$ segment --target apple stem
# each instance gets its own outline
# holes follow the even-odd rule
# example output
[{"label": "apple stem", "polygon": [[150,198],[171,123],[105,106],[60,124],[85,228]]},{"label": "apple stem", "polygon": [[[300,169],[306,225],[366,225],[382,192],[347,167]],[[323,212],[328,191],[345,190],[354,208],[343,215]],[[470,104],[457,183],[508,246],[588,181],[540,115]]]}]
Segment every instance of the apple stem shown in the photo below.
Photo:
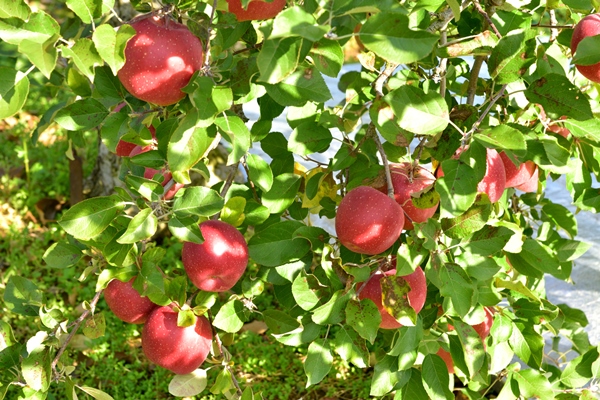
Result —
[{"label": "apple stem", "polygon": [[371,122],[367,129],[367,136],[372,137],[377,147],[383,163],[386,177],[387,187],[387,193],[390,198],[395,201],[393,184],[392,181],[390,168],[388,160],[380,140],[374,124]]},{"label": "apple stem", "polygon": [[51,364],[51,367],[56,380],[58,381],[59,377],[56,368],[60,358],[66,349],[69,343],[73,338],[76,333],[83,322],[88,316],[92,315],[103,291],[104,290],[99,290],[95,295],[89,304],[90,304],[90,309],[86,309],[71,325],[73,328],[62,345],[59,349],[54,359]]}]

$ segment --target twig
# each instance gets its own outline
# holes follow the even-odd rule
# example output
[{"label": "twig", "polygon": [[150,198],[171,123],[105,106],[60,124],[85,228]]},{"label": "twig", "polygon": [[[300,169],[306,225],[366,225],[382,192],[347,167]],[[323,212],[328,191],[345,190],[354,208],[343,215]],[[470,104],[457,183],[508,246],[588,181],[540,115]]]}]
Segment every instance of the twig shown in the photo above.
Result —
[{"label": "twig", "polygon": [[83,312],[78,319],[74,322],[73,327],[62,346],[59,349],[51,365],[53,373],[58,380],[58,374],[56,370],[56,366],[60,358],[66,349],[68,345],[83,322],[89,315],[93,313],[103,291],[102,289],[96,293],[94,297],[90,303],[90,309]]},{"label": "twig", "polygon": [[[428,32],[434,32],[440,30],[445,30],[448,24],[454,17],[453,11],[449,6],[443,11],[436,15],[438,19],[431,24],[427,29]],[[465,0],[461,5],[461,11],[469,4],[470,0]]]},{"label": "twig", "polygon": [[505,83],[501,88],[497,94],[490,100],[490,104],[488,106],[478,119],[472,126],[470,130],[464,135],[463,145],[467,143],[470,139],[471,135],[476,131],[495,103],[503,96],[507,86]]},{"label": "twig", "polygon": [[225,352],[224,354],[222,343],[215,328],[213,324],[213,318],[212,314],[209,309],[207,313],[208,315],[210,324],[214,340],[215,340],[217,345],[217,349],[219,352],[219,356],[222,356],[225,362],[224,367],[230,373],[233,383],[236,388],[237,393],[240,398],[243,393],[240,386],[235,377],[234,371],[232,369],[229,364],[229,360],[225,359]]},{"label": "twig", "polygon": [[212,28],[218,1],[219,0],[213,0],[213,2],[210,19],[209,24],[207,30],[207,38],[206,47],[204,55],[205,58],[204,69],[207,73],[210,69],[210,48],[211,50],[210,37],[212,32]]},{"label": "twig", "polygon": [[541,28],[560,29],[573,29],[574,27],[574,25],[564,25],[544,24],[532,24],[531,27],[534,28]]},{"label": "twig", "polygon": [[490,28],[491,28],[498,37],[498,38],[502,38],[502,36],[496,27],[488,14],[481,6],[478,0],[473,0],[473,4],[476,9],[485,19]]},{"label": "twig", "polygon": [[385,68],[374,82],[374,87],[377,97],[379,98],[383,97],[383,87],[392,74],[398,66],[399,64],[388,62]]},{"label": "twig", "polygon": [[486,58],[486,56],[476,56],[474,60],[473,67],[472,67],[469,79],[469,83],[467,91],[467,105],[473,105],[475,99],[477,87],[477,83],[478,79],[481,69],[482,65]]},{"label": "twig", "polygon": [[395,201],[393,184],[392,181],[390,168],[388,160],[380,140],[374,124],[371,122],[367,129],[367,135],[373,138],[374,142],[375,142],[383,162],[386,177],[387,187],[387,193],[390,198]]},{"label": "twig", "polygon": [[250,185],[253,195],[254,198],[257,203],[262,204],[260,199],[257,193],[256,188],[254,184],[255,183],[250,180],[250,173],[249,168],[247,164],[247,158],[246,154],[243,158],[243,160],[242,165],[245,171],[248,178],[248,181]]}]

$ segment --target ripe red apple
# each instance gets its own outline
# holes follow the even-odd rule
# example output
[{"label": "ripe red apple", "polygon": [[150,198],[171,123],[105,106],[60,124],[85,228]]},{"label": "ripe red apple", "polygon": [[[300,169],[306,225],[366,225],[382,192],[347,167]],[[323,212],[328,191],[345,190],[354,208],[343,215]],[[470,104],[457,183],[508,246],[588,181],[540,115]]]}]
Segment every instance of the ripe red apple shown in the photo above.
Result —
[{"label": "ripe red apple", "polygon": [[539,173],[539,168],[536,167],[530,179],[524,183],[520,185],[515,187],[515,188],[524,192],[532,192],[530,193],[536,192],[538,187]]},{"label": "ripe red apple", "polygon": [[[580,42],[586,37],[593,36],[600,34],[600,14],[591,14],[582,19],[574,28],[571,40],[571,53],[574,55]],[[595,64],[586,66],[580,65],[575,65],[578,71],[589,80],[600,84],[600,63]]]},{"label": "ripe red apple", "polygon": [[[405,213],[404,230],[414,229],[413,222],[418,223],[424,222],[435,214],[439,200],[433,204],[428,208],[419,208],[414,205],[413,198],[432,187],[436,179],[434,175],[428,170],[418,165],[416,166],[411,163],[406,162],[397,164],[391,164],[390,169],[394,191],[394,197]],[[380,191],[387,194],[387,183]],[[412,182],[411,179],[411,169],[412,171]]]},{"label": "ripe red apple", "polygon": [[[365,283],[361,284],[356,291],[360,290],[359,297],[361,299],[367,298],[373,301],[379,310],[382,318],[380,328],[385,329],[395,329],[403,326],[387,312],[384,307],[382,301],[382,296],[381,279],[385,276],[396,275],[396,270],[392,269],[383,273],[376,274]],[[411,286],[407,296],[410,305],[418,314],[424,306],[427,294],[427,287],[425,275],[419,266],[413,273],[401,277]]]},{"label": "ripe red apple", "polygon": [[[504,166],[500,157],[496,150],[488,148],[486,152],[486,172],[483,179],[477,184],[477,191],[481,193],[486,193],[492,203],[497,202],[501,197],[506,186],[506,175]],[[438,178],[444,177],[444,173],[441,167],[436,172]],[[457,159],[462,151],[458,151],[453,158]]]},{"label": "ripe red apple", "polygon": [[105,300],[112,312],[120,319],[125,322],[136,324],[140,324],[145,322],[152,311],[158,306],[152,302],[149,298],[141,296],[140,294],[132,285],[135,278],[133,278],[127,282],[123,282],[117,279],[112,279],[104,291]]},{"label": "ripe red apple", "polygon": [[404,225],[404,212],[399,204],[386,195],[371,187],[361,186],[351,190],[344,196],[338,208],[335,223],[335,227],[340,243],[354,252],[371,255],[379,254],[391,247],[399,237]]},{"label": "ripe red apple", "polygon": [[484,307],[485,312],[485,316],[484,321],[479,324],[473,325],[473,327],[483,341],[489,335],[493,322],[493,309],[488,307]]},{"label": "ripe red apple", "polygon": [[177,374],[189,374],[198,368],[205,360],[211,348],[212,342],[212,331],[209,321],[203,316],[197,317],[196,324],[186,327],[177,327],[177,313],[168,306],[164,306],[156,309],[152,312],[144,326],[142,334],[142,349],[147,358],[152,362]]},{"label": "ripe red apple", "polygon": [[445,363],[450,374],[454,374],[454,366],[452,358],[450,353],[444,349],[440,348],[436,354],[442,358]]},{"label": "ripe red apple", "polygon": [[229,7],[229,12],[235,14],[238,21],[259,20],[269,19],[273,18],[282,11],[286,4],[286,0],[273,0],[270,4],[263,0],[251,0],[248,5],[247,9],[244,9],[240,0],[227,0]]},{"label": "ripe red apple", "polygon": [[506,179],[506,188],[515,187],[520,185],[526,182],[531,178],[534,173],[536,166],[533,162],[529,160],[520,164],[518,168],[503,151],[500,155],[505,169]]},{"label": "ripe red apple", "polygon": [[182,259],[187,275],[195,286],[204,291],[221,292],[231,289],[243,275],[248,262],[248,247],[242,234],[233,226],[225,222],[214,220],[210,220],[200,223],[200,229],[205,241],[201,245],[185,241],[182,251]]},{"label": "ripe red apple", "polygon": [[180,90],[187,85],[194,72],[202,68],[203,64],[203,53],[202,44],[198,38],[190,32],[186,26],[178,23],[169,17],[144,16],[131,22],[131,26],[136,30],[136,34],[127,44],[125,51],[126,63],[117,73],[120,81],[132,95],[142,100],[162,106],[173,104],[185,97],[185,93]]},{"label": "ripe red apple", "polygon": [[[122,139],[120,139],[116,147],[115,155],[123,157],[131,156],[132,151],[138,146],[134,143],[127,142]],[[154,126],[149,126],[148,128],[151,133],[154,140],[156,141],[156,132]],[[121,108],[120,104],[117,108]],[[121,103],[124,104],[126,103]]]}]

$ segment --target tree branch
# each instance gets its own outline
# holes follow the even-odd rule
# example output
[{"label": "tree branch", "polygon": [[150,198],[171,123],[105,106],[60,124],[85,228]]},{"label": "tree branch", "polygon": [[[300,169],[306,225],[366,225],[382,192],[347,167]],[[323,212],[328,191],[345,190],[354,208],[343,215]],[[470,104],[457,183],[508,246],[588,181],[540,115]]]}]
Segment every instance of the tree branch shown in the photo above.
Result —
[{"label": "tree branch", "polygon": [[473,105],[475,100],[477,85],[478,78],[481,70],[482,65],[486,58],[486,56],[476,56],[474,60],[473,67],[472,67],[469,79],[469,83],[467,91],[467,105]]},{"label": "tree branch", "polygon": [[56,366],[67,347],[69,343],[72,339],[85,319],[95,311],[95,308],[103,291],[102,289],[96,293],[94,297],[90,303],[90,309],[83,312],[78,319],[74,321],[73,328],[67,337],[67,338],[63,344],[59,349],[51,365],[54,377],[58,380],[58,374],[56,370]]},{"label": "tree branch", "polygon": [[387,193],[390,198],[395,201],[393,184],[392,181],[390,168],[388,160],[380,140],[374,124],[371,122],[367,129],[367,135],[373,138],[374,142],[375,142],[383,162],[386,177],[387,187]]},{"label": "tree branch", "polygon": [[377,78],[374,83],[374,87],[377,97],[380,98],[384,96],[383,91],[383,87],[394,71],[395,71],[399,64],[388,62],[383,72]]}]

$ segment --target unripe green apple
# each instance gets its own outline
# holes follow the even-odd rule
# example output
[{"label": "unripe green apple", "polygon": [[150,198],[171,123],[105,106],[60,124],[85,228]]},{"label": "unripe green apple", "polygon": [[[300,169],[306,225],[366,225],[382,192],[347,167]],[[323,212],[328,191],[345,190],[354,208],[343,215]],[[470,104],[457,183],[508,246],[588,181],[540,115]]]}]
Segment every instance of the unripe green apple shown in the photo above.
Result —
[{"label": "unripe green apple", "polygon": [[242,234],[233,226],[225,222],[214,220],[210,220],[200,223],[200,230],[204,239],[204,243],[200,244],[185,242],[182,251],[182,261],[187,274],[194,285],[202,290],[212,292],[222,292],[231,289],[238,281],[245,271],[248,261],[248,247]]},{"label": "unripe green apple", "polygon": [[[372,276],[369,280],[358,287],[356,291],[360,290],[359,297],[361,299],[367,298],[373,301],[377,307],[381,315],[382,320],[380,326],[383,329],[395,329],[403,326],[385,310],[383,305],[381,279],[385,276],[392,276],[396,274],[396,270],[392,269],[383,273],[379,273]],[[410,290],[407,296],[409,304],[414,310],[418,314],[424,306],[427,294],[427,288],[426,279],[422,269],[418,266],[413,273],[401,277],[408,283]]]},{"label": "unripe green apple", "polygon": [[263,0],[251,0],[248,4],[247,9],[244,9],[240,0],[227,0],[229,7],[229,12],[235,14],[238,21],[259,20],[269,19],[273,18],[282,11],[286,4],[286,0],[274,0],[269,3]]},{"label": "unripe green apple", "polygon": [[152,302],[149,298],[141,296],[140,294],[132,285],[135,278],[133,278],[127,282],[123,282],[117,279],[111,280],[103,293],[107,304],[116,317],[125,322],[136,324],[141,324],[145,322],[152,311],[158,306]]},{"label": "unripe green apple", "polygon": [[342,200],[338,208],[335,221],[335,227],[339,241],[346,247],[354,252],[371,255],[382,253],[393,245],[399,237],[404,225],[404,213],[399,204],[386,195],[371,187],[365,186],[360,186],[349,191]]},{"label": "unripe green apple", "polygon": [[198,368],[205,360],[211,348],[212,342],[212,331],[209,321],[203,316],[197,317],[196,324],[186,327],[177,327],[177,312],[167,305],[156,309],[152,312],[144,326],[142,334],[142,349],[147,358],[152,362],[177,374],[189,374]]},{"label": "unripe green apple", "polygon": [[144,16],[134,20],[130,24],[136,31],[136,35],[128,42],[125,51],[126,62],[117,74],[120,81],[131,94],[140,99],[157,105],[166,106],[177,102],[185,97],[185,93],[180,90],[187,85],[194,72],[201,69],[203,65],[203,50],[201,41],[184,25],[180,24],[169,17],[149,16]]}]

